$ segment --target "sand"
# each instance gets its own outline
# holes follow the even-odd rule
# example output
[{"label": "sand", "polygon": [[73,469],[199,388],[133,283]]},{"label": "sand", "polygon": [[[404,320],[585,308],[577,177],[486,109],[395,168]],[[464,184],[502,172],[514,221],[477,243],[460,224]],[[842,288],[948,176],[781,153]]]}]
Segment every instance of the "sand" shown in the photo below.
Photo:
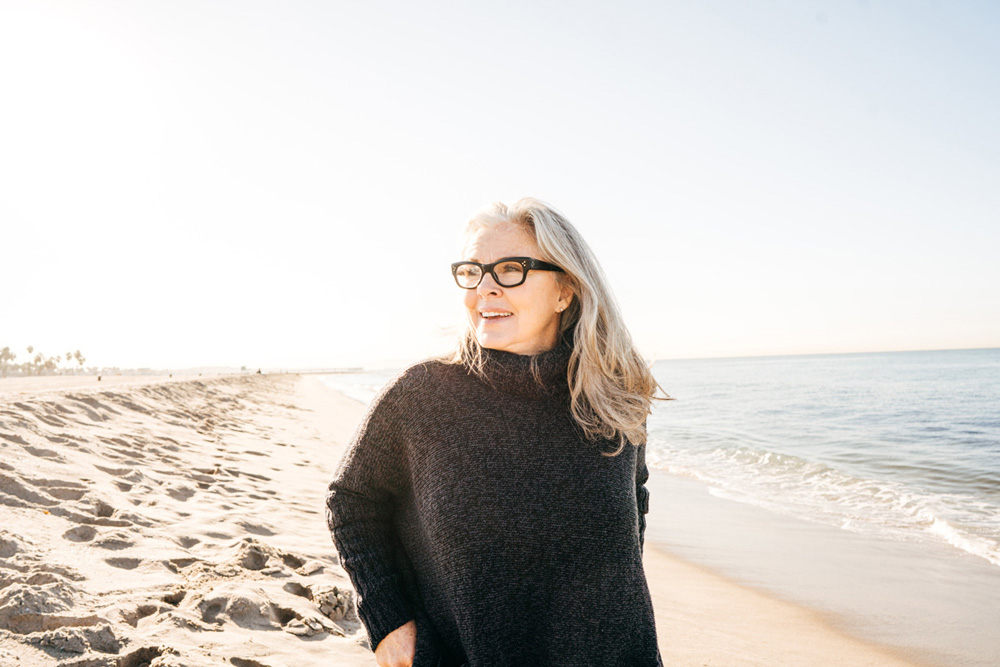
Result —
[{"label": "sand", "polygon": [[[364,406],[331,390],[314,377],[286,375],[209,378],[141,378],[99,383],[93,378],[0,382],[0,666],[59,665],[82,667],[198,666],[283,667],[376,664],[353,608],[353,592],[325,527],[322,502],[326,486]],[[888,650],[844,635],[821,615],[749,589],[683,561],[647,543],[645,558],[665,665],[909,665]]]}]

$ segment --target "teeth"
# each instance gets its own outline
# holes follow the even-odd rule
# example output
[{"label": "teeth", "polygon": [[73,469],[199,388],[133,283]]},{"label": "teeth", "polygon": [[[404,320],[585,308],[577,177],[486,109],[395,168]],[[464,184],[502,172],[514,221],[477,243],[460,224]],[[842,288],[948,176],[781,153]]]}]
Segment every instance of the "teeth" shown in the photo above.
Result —
[{"label": "teeth", "polygon": [[481,313],[481,316],[485,318],[502,317],[509,316],[510,313],[494,311],[485,311]]}]

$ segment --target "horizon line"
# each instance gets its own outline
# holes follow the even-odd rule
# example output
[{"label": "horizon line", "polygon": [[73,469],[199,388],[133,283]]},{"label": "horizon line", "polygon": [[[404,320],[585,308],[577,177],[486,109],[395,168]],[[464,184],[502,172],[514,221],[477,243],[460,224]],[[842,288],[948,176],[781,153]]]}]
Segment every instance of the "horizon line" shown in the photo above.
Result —
[{"label": "horizon line", "polygon": [[1000,350],[1000,345],[994,346],[959,347],[955,348],[924,348],[871,350],[827,352],[786,352],[770,353],[688,357],[657,357],[653,359],[652,363],[663,361],[714,360],[729,359],[746,359],[779,357],[824,356],[858,355],[921,352],[946,352],[992,350]]}]

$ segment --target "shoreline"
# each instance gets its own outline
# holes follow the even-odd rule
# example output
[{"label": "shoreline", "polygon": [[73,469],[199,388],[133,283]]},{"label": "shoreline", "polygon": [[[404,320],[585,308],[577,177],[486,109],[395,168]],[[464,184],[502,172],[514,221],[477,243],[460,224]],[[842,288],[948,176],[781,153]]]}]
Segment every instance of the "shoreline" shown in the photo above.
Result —
[{"label": "shoreline", "polygon": [[806,521],[726,498],[704,483],[656,469],[650,469],[650,509],[646,539],[672,555],[765,596],[813,612],[834,631],[881,648],[914,664],[983,667],[995,665],[1000,658],[1000,608],[995,604],[995,591],[1000,590],[1000,567],[947,545],[899,541],[854,533],[834,526]]},{"label": "shoreline", "polygon": [[868,641],[843,631],[834,620],[818,611],[753,588],[702,566],[685,560],[657,545],[646,542],[644,563],[654,605],[661,654],[665,665],[678,665],[723,667],[758,666],[818,666],[867,665],[873,667],[927,667],[934,664],[895,648]]},{"label": "shoreline", "polygon": [[[271,667],[374,664],[361,624],[343,609],[350,582],[340,565],[322,515],[322,496],[345,447],[364,411],[364,405],[309,376],[269,375],[164,379],[94,387],[98,391],[44,388],[0,396],[0,503],[7,518],[0,530],[0,664],[33,667],[71,660],[97,667],[155,660],[158,667],[200,667],[234,661]],[[664,662],[673,665],[920,665],[884,646],[848,635],[822,613],[754,589],[663,547],[658,518],[651,512],[644,556]],[[651,504],[667,497],[651,489]]]}]

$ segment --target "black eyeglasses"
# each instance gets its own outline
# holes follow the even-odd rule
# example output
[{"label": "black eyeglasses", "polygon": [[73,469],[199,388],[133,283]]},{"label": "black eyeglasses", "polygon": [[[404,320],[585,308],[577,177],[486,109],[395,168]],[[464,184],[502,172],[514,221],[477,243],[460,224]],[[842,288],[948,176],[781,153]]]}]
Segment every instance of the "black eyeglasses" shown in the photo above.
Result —
[{"label": "black eyeglasses", "polygon": [[510,257],[501,259],[491,264],[483,264],[471,261],[456,262],[451,265],[452,273],[458,286],[467,289],[474,289],[478,287],[486,273],[490,273],[496,283],[503,287],[514,287],[522,284],[526,279],[529,269],[562,272],[562,268],[547,262],[527,257]]}]

